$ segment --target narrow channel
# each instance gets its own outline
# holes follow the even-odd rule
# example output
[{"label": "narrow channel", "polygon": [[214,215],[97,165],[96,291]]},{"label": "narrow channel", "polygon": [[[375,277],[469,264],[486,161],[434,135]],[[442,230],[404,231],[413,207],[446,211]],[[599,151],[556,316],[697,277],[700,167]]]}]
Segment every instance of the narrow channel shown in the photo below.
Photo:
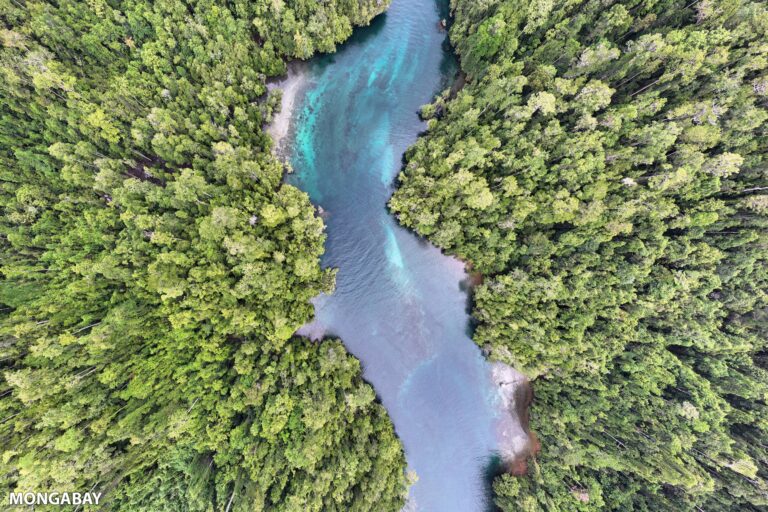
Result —
[{"label": "narrow channel", "polygon": [[335,293],[315,299],[316,319],[299,333],[317,338],[327,335],[340,337],[352,353],[362,361],[365,376],[387,408],[405,448],[408,465],[418,478],[410,493],[406,509],[433,512],[488,511],[488,472],[499,449],[499,425],[503,412],[489,366],[471,339],[465,266],[398,225],[386,209],[405,150],[425,128],[417,110],[454,79],[457,67],[439,20],[448,17],[447,0],[394,0],[387,13],[376,18],[370,27],[361,29],[334,54],[318,57],[303,67],[302,81],[294,99],[290,127],[282,147],[294,170],[287,180],[307,192],[325,220],[328,238],[322,266],[339,268]]}]

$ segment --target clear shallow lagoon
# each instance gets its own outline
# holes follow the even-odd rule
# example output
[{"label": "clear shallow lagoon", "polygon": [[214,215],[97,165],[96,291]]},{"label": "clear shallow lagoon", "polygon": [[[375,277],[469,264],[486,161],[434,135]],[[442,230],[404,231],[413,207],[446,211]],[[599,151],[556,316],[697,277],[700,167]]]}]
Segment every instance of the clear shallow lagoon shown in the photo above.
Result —
[{"label": "clear shallow lagoon", "polygon": [[300,330],[303,335],[339,335],[350,351],[362,361],[365,378],[372,384],[388,411],[405,448],[409,467],[420,479],[412,488],[407,509],[431,512],[488,511],[488,472],[495,459],[500,403],[488,366],[469,336],[468,299],[464,284],[467,278],[463,265],[399,226],[386,209],[406,149],[426,127],[418,118],[419,107],[452,82],[457,67],[438,22],[448,16],[446,2],[433,0],[394,0],[389,10],[366,28],[356,29],[355,35],[334,54],[315,58],[306,68],[307,82],[295,101],[291,132],[284,144],[295,171],[287,180],[307,192],[315,204],[323,208],[328,237],[323,265],[339,268],[335,294],[316,298],[316,321]]}]

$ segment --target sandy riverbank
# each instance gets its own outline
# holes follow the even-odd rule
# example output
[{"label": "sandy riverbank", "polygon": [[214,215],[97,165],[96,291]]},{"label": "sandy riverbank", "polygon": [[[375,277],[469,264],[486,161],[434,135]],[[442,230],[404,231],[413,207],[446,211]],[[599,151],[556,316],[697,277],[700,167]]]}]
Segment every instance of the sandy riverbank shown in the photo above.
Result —
[{"label": "sandy riverbank", "polygon": [[529,409],[532,398],[532,390],[528,378],[510,366],[499,362],[491,362],[492,378],[498,389],[503,409],[508,415],[500,421],[498,433],[501,447],[500,454],[503,461],[509,471],[515,475],[522,475],[527,473],[527,459],[538,451],[538,442],[535,436],[529,429]]},{"label": "sandy riverbank", "polygon": [[297,101],[308,83],[308,63],[300,61],[289,62],[287,75],[267,83],[268,90],[280,89],[282,93],[280,111],[275,113],[266,130],[274,142],[273,151],[279,156],[283,156],[284,144],[287,136],[290,132],[294,109],[297,105]]}]

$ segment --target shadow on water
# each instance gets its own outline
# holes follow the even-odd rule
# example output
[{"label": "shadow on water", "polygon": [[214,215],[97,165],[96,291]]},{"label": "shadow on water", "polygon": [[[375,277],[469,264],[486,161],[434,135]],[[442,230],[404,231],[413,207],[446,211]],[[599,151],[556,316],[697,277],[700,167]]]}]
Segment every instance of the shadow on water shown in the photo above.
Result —
[{"label": "shadow on water", "polygon": [[449,24],[449,28],[452,21],[450,10],[450,2],[445,0],[436,0],[435,4],[437,8],[440,19],[445,19]]},{"label": "shadow on water", "polygon": [[445,54],[441,63],[440,64],[440,68],[441,72],[445,78],[441,84],[441,90],[449,86],[455,78],[459,71],[457,59],[455,55],[449,38],[446,31],[446,37],[442,44],[442,48]]},{"label": "shadow on water", "polygon": [[506,472],[506,468],[499,453],[495,453],[486,458],[483,474],[483,494],[486,506],[484,512],[499,512],[502,510],[494,503],[493,482],[497,476],[499,476]]},{"label": "shadow on water", "polygon": [[[370,42],[370,40],[374,38],[381,33],[387,23],[388,17],[387,11],[375,17],[368,26],[358,27],[354,28],[352,36],[342,44],[344,47],[351,46],[363,46]],[[320,57],[318,60],[329,59],[327,62],[334,62],[333,58],[335,54],[327,54]]]},{"label": "shadow on water", "polygon": [[[364,46],[372,39],[379,35],[384,28],[387,22],[387,13],[385,12],[375,17],[368,26],[359,27],[355,27],[353,31],[352,36],[341,44],[337,46],[337,52],[343,48],[358,46]],[[308,62],[314,65],[323,67],[335,64],[337,55],[336,53],[326,53],[315,56]]]},{"label": "shadow on water", "polygon": [[445,80],[441,85],[441,89],[447,87],[459,71],[458,60],[451,44],[449,36],[449,32],[453,22],[450,9],[450,2],[446,0],[436,0],[435,2],[440,20],[446,21],[446,26],[442,29],[445,33],[445,37],[441,44],[443,52],[443,57],[440,63],[440,71]]},{"label": "shadow on water", "polygon": [[465,331],[466,335],[470,338],[474,340],[474,335],[479,324],[479,321],[473,316],[473,312],[475,305],[475,291],[478,286],[483,284],[484,279],[483,275],[477,272],[470,272],[466,278],[459,282],[460,290],[466,294],[465,311],[469,318]]}]

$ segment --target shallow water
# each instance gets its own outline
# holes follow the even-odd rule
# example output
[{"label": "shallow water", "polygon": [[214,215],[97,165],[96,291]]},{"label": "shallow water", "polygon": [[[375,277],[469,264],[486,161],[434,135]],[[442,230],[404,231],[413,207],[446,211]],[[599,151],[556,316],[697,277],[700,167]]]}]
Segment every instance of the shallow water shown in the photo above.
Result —
[{"label": "shallow water", "polygon": [[323,208],[328,237],[323,265],[339,268],[335,293],[315,299],[316,320],[299,332],[315,337],[327,334],[341,337],[350,351],[363,362],[365,378],[371,383],[387,409],[404,444],[409,467],[419,478],[412,488],[407,509],[434,512],[467,512],[488,510],[488,472],[498,446],[499,398],[482,355],[469,336],[468,298],[464,284],[468,278],[462,265],[398,225],[386,209],[403,154],[425,127],[418,117],[418,108],[453,81],[457,68],[438,20],[448,17],[445,2],[432,0],[394,0],[389,10],[366,28],[356,29],[355,36],[334,54],[314,59],[306,69],[306,83],[296,98],[291,131],[285,144],[295,172],[287,180],[309,193],[313,202]]}]

